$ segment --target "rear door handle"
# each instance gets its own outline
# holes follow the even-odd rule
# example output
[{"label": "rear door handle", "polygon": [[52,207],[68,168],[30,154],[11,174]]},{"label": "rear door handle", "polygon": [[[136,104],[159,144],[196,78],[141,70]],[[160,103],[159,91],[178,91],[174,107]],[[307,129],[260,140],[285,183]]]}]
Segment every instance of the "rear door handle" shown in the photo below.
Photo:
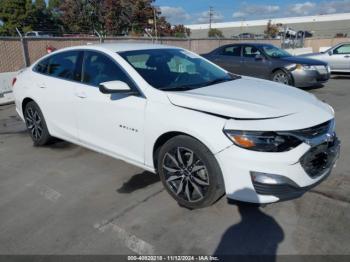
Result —
[{"label": "rear door handle", "polygon": [[345,55],[344,58],[350,58],[350,55]]}]

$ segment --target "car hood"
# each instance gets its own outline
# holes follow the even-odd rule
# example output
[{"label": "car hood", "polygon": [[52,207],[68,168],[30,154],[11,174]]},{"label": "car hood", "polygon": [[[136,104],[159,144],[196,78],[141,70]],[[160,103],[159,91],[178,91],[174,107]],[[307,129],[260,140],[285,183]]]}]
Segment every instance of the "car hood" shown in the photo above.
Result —
[{"label": "car hood", "polygon": [[299,55],[298,56],[299,58],[303,58],[310,57],[311,59],[315,59],[313,58],[317,59],[317,57],[321,57],[325,55],[327,53],[321,52],[317,52],[319,53],[310,53]]},{"label": "car hood", "polygon": [[299,64],[312,65],[326,65],[328,64],[322,61],[317,60],[304,57],[298,56],[290,56],[292,57],[288,57],[280,58],[280,60],[285,61],[291,63]]},{"label": "car hood", "polygon": [[270,81],[247,77],[243,77],[239,79],[210,86],[187,91],[177,92],[166,92],[171,103],[177,106],[219,116],[238,120],[265,119],[279,118],[299,114],[303,118],[310,118],[310,123],[318,123],[328,120],[333,117],[332,109],[326,104],[319,100],[313,95],[295,88]]}]

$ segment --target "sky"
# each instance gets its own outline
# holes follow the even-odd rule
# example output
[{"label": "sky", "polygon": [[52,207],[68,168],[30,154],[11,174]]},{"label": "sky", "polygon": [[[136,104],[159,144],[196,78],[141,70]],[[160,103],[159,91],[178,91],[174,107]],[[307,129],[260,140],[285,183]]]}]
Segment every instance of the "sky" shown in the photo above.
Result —
[{"label": "sky", "polygon": [[209,19],[209,6],[212,6],[214,10],[213,18],[215,22],[234,21],[238,21],[260,19],[265,19],[281,17],[303,16],[319,14],[326,14],[350,12],[350,0],[294,0],[267,0],[263,1],[255,0],[156,0],[155,3],[161,10],[163,15],[173,24],[185,24],[208,23]]}]

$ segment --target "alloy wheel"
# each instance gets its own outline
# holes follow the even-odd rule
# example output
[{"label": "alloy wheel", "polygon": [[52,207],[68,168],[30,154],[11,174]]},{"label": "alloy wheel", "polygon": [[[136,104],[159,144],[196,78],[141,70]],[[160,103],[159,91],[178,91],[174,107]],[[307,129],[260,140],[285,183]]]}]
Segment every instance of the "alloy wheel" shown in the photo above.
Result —
[{"label": "alloy wheel", "polygon": [[31,107],[28,107],[26,110],[25,119],[27,126],[28,130],[30,131],[32,136],[34,140],[38,141],[42,137],[43,131],[42,119],[41,119],[40,115],[37,110]]},{"label": "alloy wheel", "polygon": [[209,187],[209,177],[207,168],[201,159],[190,149],[183,147],[176,147],[164,155],[162,166],[166,183],[172,192],[182,199],[189,202],[197,202],[203,199]]},{"label": "alloy wheel", "polygon": [[289,79],[286,73],[282,72],[279,72],[273,76],[273,81],[288,85],[289,83]]}]

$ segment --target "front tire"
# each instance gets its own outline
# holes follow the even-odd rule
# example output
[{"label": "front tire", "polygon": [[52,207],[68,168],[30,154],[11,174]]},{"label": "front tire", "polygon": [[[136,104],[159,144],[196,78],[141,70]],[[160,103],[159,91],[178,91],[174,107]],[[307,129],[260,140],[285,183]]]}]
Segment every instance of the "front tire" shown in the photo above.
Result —
[{"label": "front tire", "polygon": [[26,125],[34,144],[34,146],[42,146],[48,144],[52,138],[49,133],[44,117],[38,105],[33,101],[31,101],[25,106],[24,115]]},{"label": "front tire", "polygon": [[224,185],[221,170],[214,156],[207,147],[198,141],[188,136],[180,135],[171,139],[164,144],[160,150],[158,156],[157,167],[162,183],[168,192],[178,203],[181,206],[191,209],[203,208],[212,204],[224,194]]},{"label": "front tire", "polygon": [[280,70],[277,70],[272,74],[271,79],[272,81],[287,85],[292,85],[292,80],[289,74],[284,71],[279,69]]}]

